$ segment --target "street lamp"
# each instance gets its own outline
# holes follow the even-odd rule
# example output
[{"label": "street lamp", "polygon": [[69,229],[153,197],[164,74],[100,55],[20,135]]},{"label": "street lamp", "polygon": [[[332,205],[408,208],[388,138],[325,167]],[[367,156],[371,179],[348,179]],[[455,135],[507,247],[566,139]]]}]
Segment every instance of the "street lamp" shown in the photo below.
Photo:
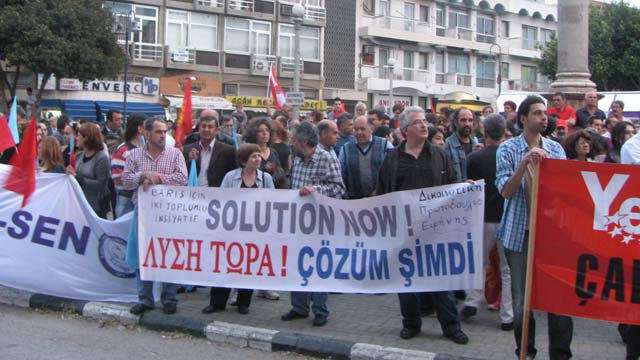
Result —
[{"label": "street lamp", "polygon": [[394,103],[393,92],[393,86],[394,68],[396,60],[393,58],[389,58],[387,61],[387,66],[383,66],[388,70],[389,74],[389,97],[388,101],[389,111],[389,116],[393,118],[393,114],[392,111]]},{"label": "street lamp", "polygon": [[[123,116],[126,123],[127,117],[127,104],[128,82],[128,66],[130,54],[129,47],[129,43],[130,33],[137,33],[141,32],[141,26],[140,22],[135,19],[136,14],[132,9],[126,14],[125,29],[124,27],[125,35],[125,50],[126,50],[124,66],[124,73],[123,106]],[[121,19],[123,15],[121,13],[120,17]]]},{"label": "street lamp", "polygon": [[[294,66],[293,89],[296,93],[300,91],[300,37],[301,25],[304,18],[305,11],[304,7],[300,4],[295,4],[292,8],[292,19],[294,23]],[[292,106],[293,114],[293,118],[297,120],[299,119],[299,105],[295,104]]]},{"label": "street lamp", "polygon": [[489,51],[489,56],[492,56],[492,50],[495,45],[498,49],[498,52],[496,56],[496,60],[498,68],[497,76],[498,90],[498,97],[501,93],[501,85],[502,81],[501,70],[501,48],[499,44],[495,43],[490,46]]}]

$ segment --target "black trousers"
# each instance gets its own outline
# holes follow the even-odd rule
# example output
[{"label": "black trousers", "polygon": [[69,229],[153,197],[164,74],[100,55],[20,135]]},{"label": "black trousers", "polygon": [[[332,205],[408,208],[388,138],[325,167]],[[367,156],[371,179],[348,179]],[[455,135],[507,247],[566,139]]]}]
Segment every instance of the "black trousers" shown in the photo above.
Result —
[{"label": "black trousers", "polygon": [[[230,294],[231,288],[216,287],[212,287],[210,291],[210,305],[217,309],[225,309]],[[240,306],[249,307],[251,302],[251,298],[253,293],[253,289],[238,289],[237,301],[237,305]]]},{"label": "black trousers", "polygon": [[626,360],[638,360],[640,357],[640,325],[628,325],[626,332],[627,345],[626,352]]}]

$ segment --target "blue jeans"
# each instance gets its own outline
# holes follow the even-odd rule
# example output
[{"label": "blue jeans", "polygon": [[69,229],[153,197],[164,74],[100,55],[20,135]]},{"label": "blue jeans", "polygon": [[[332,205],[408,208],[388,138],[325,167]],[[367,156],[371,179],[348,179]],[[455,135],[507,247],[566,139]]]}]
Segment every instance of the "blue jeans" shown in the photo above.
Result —
[{"label": "blue jeans", "polygon": [[[444,335],[449,336],[453,335],[461,330],[454,293],[450,291],[436,292],[427,293],[432,296],[438,320]],[[403,318],[403,327],[417,329],[421,329],[422,321],[420,311],[420,297],[421,293],[398,293],[400,303],[401,311]]]},{"label": "blue jeans", "polygon": [[[154,307],[153,285],[153,281],[145,281],[141,280],[140,273],[138,269],[136,272],[137,288],[139,300],[138,302],[142,304],[146,305],[150,307]],[[179,284],[166,283],[162,283],[161,302],[164,305],[170,303],[177,303],[177,299],[176,295],[177,291],[180,286]]]},{"label": "blue jeans", "polygon": [[131,197],[129,197],[118,195],[116,199],[115,214],[114,218],[118,218],[131,211],[134,209],[134,205]]},{"label": "blue jeans", "polygon": [[[520,355],[523,320],[525,287],[526,277],[528,247],[526,241],[522,252],[516,252],[505,248],[505,255],[511,271],[511,285],[513,305],[514,321],[514,334],[516,342],[516,354]],[[562,359],[569,359],[572,355],[570,348],[573,331],[573,326],[572,317],[548,313],[549,356],[551,360]],[[532,312],[530,312],[529,334],[527,340],[527,354],[535,356],[537,352],[535,345],[535,320]],[[528,232],[524,235],[528,238]]]},{"label": "blue jeans", "polygon": [[291,304],[295,312],[302,315],[308,314],[310,309],[310,304],[312,301],[311,310],[316,316],[318,315],[329,316],[329,312],[327,304],[328,293],[324,292],[291,292]]}]

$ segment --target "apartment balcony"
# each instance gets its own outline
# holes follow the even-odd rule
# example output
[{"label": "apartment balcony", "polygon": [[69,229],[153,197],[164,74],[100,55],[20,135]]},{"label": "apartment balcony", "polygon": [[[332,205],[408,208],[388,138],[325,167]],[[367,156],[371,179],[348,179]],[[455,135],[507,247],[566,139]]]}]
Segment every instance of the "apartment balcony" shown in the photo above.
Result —
[{"label": "apartment balcony", "polygon": [[[433,82],[430,70],[410,68],[394,67],[393,74],[393,84],[394,88],[409,88],[419,91],[423,93],[427,93],[430,86]],[[375,91],[388,91],[390,85],[389,74],[389,69],[384,66],[361,65],[358,83],[360,90]]]},{"label": "apartment balcony", "polygon": [[[292,78],[294,73],[293,58],[287,57],[279,57],[275,55],[249,54],[242,54],[225,52],[223,57],[224,69],[224,73],[264,76],[268,76],[270,68],[273,64],[275,68],[279,78]],[[303,60],[301,63],[301,79],[308,80],[321,80],[321,73],[322,63],[319,61],[311,61]]]},{"label": "apartment balcony", "polygon": [[[309,79],[320,80],[321,72],[321,62],[317,61],[310,61],[301,59],[300,64],[300,73],[302,78]],[[286,78],[290,77],[293,78],[295,72],[294,59],[293,57],[286,57],[282,56],[284,57],[280,57],[278,72],[280,77]]]},{"label": "apartment balcony", "polygon": [[538,41],[519,38],[498,38],[496,43],[501,46],[503,54],[527,58],[541,58],[541,51],[536,47],[539,43]]},{"label": "apartment balcony", "polygon": [[212,8],[221,9],[225,8],[224,7],[224,0],[193,0],[192,2],[196,5]]},{"label": "apartment balcony", "polygon": [[219,70],[220,62],[220,52],[218,51],[207,50],[192,48],[172,48],[166,45],[165,50],[166,67],[169,68],[190,70],[211,71],[215,71]]},{"label": "apartment balcony", "polygon": [[292,9],[295,4],[299,4],[303,6],[304,10],[304,16],[303,20],[308,24],[324,26],[326,25],[327,12],[324,4],[324,0],[287,0],[285,1],[279,1],[278,8],[280,18],[286,20],[292,20]]},{"label": "apartment balcony", "polygon": [[536,81],[517,79],[508,80],[508,89],[513,91],[534,92],[548,92],[550,83],[545,81]]},{"label": "apartment balcony", "polygon": [[250,16],[267,20],[275,20],[275,0],[227,0],[226,10],[228,15]]},{"label": "apartment balcony", "polygon": [[374,16],[366,16],[362,18],[362,25],[358,30],[359,37],[374,37],[415,42],[416,43],[432,43],[437,39],[434,35],[434,29],[433,24],[412,19],[408,19],[403,17],[391,16],[378,15]]},{"label": "apartment balcony", "polygon": [[130,57],[132,65],[136,66],[163,67],[163,58],[164,46],[160,44],[133,42],[130,39],[127,50],[125,46],[126,44],[125,40],[117,40],[118,45],[124,49],[125,53],[128,53]]}]

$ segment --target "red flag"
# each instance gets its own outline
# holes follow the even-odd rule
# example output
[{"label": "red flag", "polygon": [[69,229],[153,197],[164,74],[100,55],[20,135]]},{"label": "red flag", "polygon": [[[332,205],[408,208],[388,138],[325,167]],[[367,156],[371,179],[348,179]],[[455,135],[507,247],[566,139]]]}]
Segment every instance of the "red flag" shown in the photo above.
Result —
[{"label": "red flag", "polygon": [[15,143],[10,129],[8,125],[7,118],[3,115],[0,119],[0,153],[10,148],[15,147]]},{"label": "red flag", "polygon": [[182,145],[184,141],[187,134],[191,133],[193,127],[192,116],[192,91],[191,78],[186,78],[184,93],[181,111],[176,129],[176,143]]},{"label": "red flag", "polygon": [[536,218],[534,255],[533,259],[531,308],[556,313],[640,325],[640,233],[638,226],[639,208],[638,185],[640,181],[640,166],[597,163],[548,159],[543,162],[540,169]]},{"label": "red flag", "polygon": [[26,130],[18,147],[18,156],[13,156],[11,162],[12,168],[3,187],[7,190],[22,194],[23,198],[22,207],[24,207],[35,190],[36,161],[37,155],[37,121],[35,115]]},{"label": "red flag", "polygon": [[269,74],[269,88],[275,105],[277,110],[281,112],[286,100],[286,96],[281,87],[278,79],[276,75],[274,67],[272,63]]}]

